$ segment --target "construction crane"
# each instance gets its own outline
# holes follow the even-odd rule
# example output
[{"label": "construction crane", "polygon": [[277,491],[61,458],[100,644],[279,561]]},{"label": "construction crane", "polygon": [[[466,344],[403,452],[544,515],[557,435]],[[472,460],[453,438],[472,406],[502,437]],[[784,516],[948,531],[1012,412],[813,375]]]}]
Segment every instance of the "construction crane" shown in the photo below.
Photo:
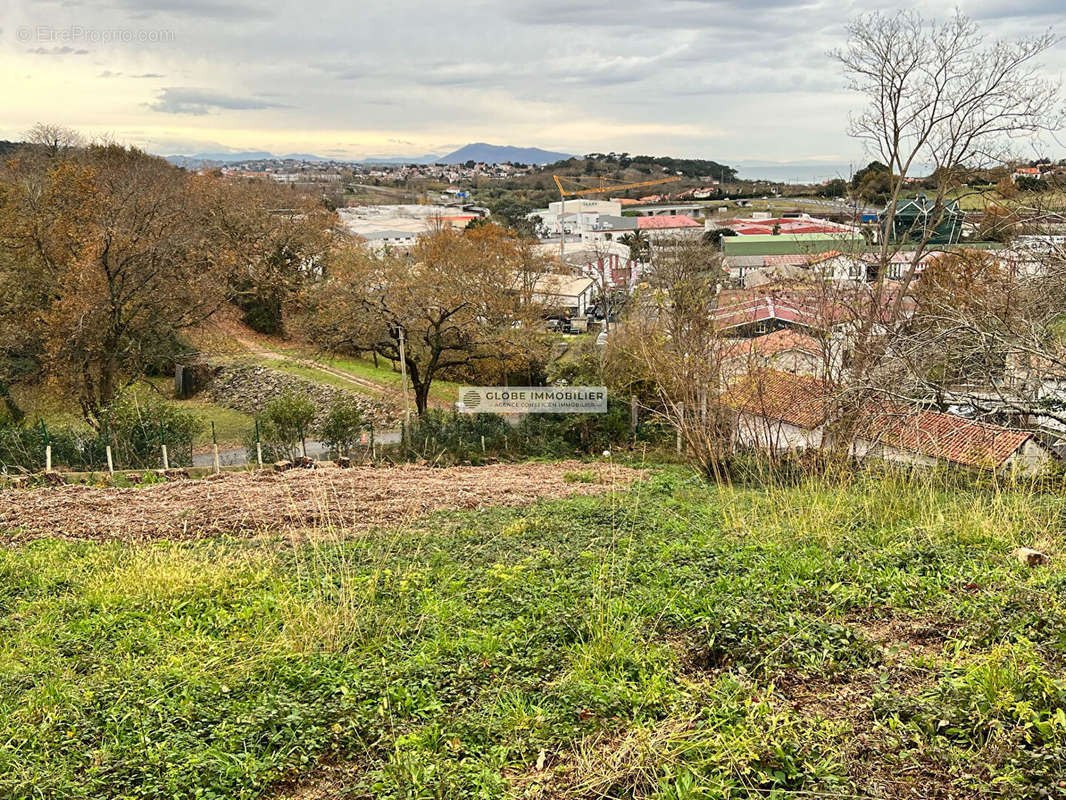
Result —
[{"label": "construction crane", "polygon": [[674,176],[638,182],[608,185],[602,176],[598,178],[599,186],[590,188],[580,188],[567,190],[563,182],[564,180],[577,185],[578,181],[586,178],[577,178],[568,176],[552,175],[559,190],[561,203],[560,212],[560,263],[564,261],[565,251],[565,203],[567,196],[578,198],[588,195],[621,191],[655,185],[680,181],[682,177]]}]

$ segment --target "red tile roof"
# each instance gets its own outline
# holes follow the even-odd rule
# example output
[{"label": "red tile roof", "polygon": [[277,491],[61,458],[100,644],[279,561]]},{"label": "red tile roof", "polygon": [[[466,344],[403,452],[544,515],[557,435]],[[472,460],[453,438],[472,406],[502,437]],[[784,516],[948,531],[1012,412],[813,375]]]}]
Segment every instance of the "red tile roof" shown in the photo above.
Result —
[{"label": "red tile roof", "polygon": [[735,409],[809,430],[817,428],[824,424],[827,418],[829,393],[825,382],[816,378],[770,370],[764,370],[751,374],[723,396],[724,402]]},{"label": "red tile roof", "polygon": [[[1032,438],[1032,433],[967,419],[951,414],[909,407],[896,403],[884,403],[870,406],[862,415],[857,431],[858,436],[874,443],[970,467],[998,468]],[[750,375],[723,398],[736,409],[810,430],[821,426],[827,421],[833,388],[827,382],[811,377],[770,370],[764,370]]]},{"label": "red tile roof", "polygon": [[794,350],[821,356],[822,350],[821,342],[814,337],[786,328],[761,336],[750,339],[742,339],[730,344],[724,353],[723,358],[728,359],[753,355],[769,356],[775,354]]},{"label": "red tile roof", "polygon": [[702,228],[703,226],[698,222],[685,215],[677,215],[643,216],[637,218],[638,229],[660,229],[683,228]]},{"label": "red tile roof", "polygon": [[938,459],[973,467],[996,468],[1000,466],[1032,437],[1031,433],[966,419],[953,415],[930,410],[901,409],[893,413],[879,412],[869,415],[863,424],[862,436],[880,444]]}]

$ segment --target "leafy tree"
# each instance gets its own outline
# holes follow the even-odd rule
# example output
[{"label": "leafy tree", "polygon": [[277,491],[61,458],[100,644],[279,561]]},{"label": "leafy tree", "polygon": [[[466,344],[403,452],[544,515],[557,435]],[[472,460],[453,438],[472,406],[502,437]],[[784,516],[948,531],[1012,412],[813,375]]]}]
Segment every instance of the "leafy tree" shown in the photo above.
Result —
[{"label": "leafy tree", "polygon": [[0,310],[25,328],[28,349],[38,348],[49,373],[72,391],[89,423],[99,425],[100,414],[126,385],[139,378],[149,366],[181,349],[180,333],[204,320],[224,302],[226,292],[213,263],[217,249],[205,233],[204,217],[184,173],[145,153],[112,145],[93,145],[83,150],[33,149],[8,161],[0,180],[0,243],[10,252],[0,265],[7,273],[0,283],[21,283],[22,302]]},{"label": "leafy tree", "polygon": [[738,235],[735,230],[727,227],[722,227],[705,232],[701,238],[704,243],[716,249],[721,249],[722,245],[722,239],[725,237],[734,237]]},{"label": "leafy tree", "polygon": [[325,279],[309,291],[303,329],[322,348],[351,353],[374,353],[399,364],[401,337],[404,341],[403,360],[413,389],[418,414],[426,413],[431,385],[437,377],[487,368],[503,374],[543,359],[547,344],[540,325],[543,309],[536,292],[536,279],[546,271],[546,262],[532,251],[531,243],[492,225],[465,232],[446,229],[420,237],[409,257],[350,248]]},{"label": "leafy tree", "polygon": [[243,313],[242,321],[255,330],[267,334],[283,333],[285,308],[307,280],[327,269],[329,253],[338,239],[343,237],[336,216],[313,197],[270,182],[256,180],[235,182],[214,176],[192,178],[192,185],[206,209],[207,232],[222,245],[214,269],[226,279],[229,298]]},{"label": "leafy tree", "polygon": [[848,182],[841,178],[836,178],[831,180],[816,190],[817,196],[833,198],[846,196],[848,189]]},{"label": "leafy tree", "polygon": [[342,398],[332,404],[318,428],[318,435],[331,453],[337,456],[349,454],[356,444],[361,434],[368,426],[368,421],[362,409],[352,399]]},{"label": "leafy tree", "polygon": [[631,261],[642,263],[647,263],[651,257],[651,244],[647,234],[640,230],[636,230],[625,234],[619,238],[618,242],[629,248]]}]

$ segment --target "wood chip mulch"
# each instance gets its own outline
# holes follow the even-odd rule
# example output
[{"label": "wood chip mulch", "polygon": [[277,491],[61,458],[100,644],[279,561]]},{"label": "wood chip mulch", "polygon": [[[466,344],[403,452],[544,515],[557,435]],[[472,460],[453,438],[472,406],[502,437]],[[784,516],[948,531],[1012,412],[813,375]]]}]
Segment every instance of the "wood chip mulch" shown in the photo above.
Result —
[{"label": "wood chip mulch", "polygon": [[[598,494],[626,486],[642,474],[637,470],[605,463],[591,464],[572,461],[442,468],[414,465],[379,468],[296,470],[283,473],[263,472],[232,473],[201,480],[188,480],[124,489],[71,485],[34,489],[0,489],[0,546],[42,538],[113,540],[185,539],[224,534],[252,535],[299,530],[355,529],[402,523],[435,510],[527,505],[539,499]],[[566,473],[592,471],[597,475],[594,482],[569,482]]]}]

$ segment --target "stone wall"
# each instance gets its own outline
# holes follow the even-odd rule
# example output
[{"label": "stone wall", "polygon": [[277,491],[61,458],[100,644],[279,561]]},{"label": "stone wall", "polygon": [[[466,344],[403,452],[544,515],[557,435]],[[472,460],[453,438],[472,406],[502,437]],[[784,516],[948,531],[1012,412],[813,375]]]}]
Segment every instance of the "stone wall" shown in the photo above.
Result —
[{"label": "stone wall", "polygon": [[315,424],[321,421],[331,405],[341,398],[350,399],[361,408],[377,429],[398,427],[401,416],[398,406],[369,398],[356,392],[318,383],[266,367],[233,365],[217,367],[212,379],[203,390],[203,394],[216,404],[254,415],[262,411],[266,404],[286,391],[294,391],[309,399],[317,409]]}]

